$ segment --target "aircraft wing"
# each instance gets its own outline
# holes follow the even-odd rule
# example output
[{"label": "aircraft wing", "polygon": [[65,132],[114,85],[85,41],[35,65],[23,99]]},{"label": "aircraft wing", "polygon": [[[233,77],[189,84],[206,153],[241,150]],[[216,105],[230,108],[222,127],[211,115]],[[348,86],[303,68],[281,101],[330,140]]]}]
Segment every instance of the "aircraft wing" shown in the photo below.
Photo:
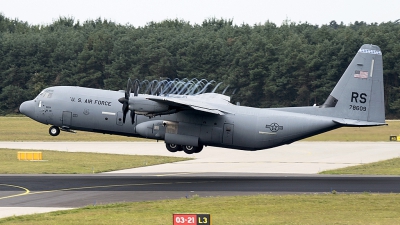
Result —
[{"label": "aircraft wing", "polygon": [[175,108],[182,109],[191,109],[204,112],[220,115],[230,114],[234,114],[234,113],[222,108],[226,108],[222,105],[228,105],[230,98],[226,96],[218,94],[209,93],[193,96],[152,96],[147,98],[147,99],[163,104],[171,106]]}]

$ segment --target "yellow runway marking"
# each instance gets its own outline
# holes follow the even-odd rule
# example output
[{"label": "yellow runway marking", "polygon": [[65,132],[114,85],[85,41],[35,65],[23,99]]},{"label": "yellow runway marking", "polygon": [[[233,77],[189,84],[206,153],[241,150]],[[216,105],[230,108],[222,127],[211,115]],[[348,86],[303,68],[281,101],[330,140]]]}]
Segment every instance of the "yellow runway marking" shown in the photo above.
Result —
[{"label": "yellow runway marking", "polygon": [[27,195],[41,194],[48,193],[64,191],[84,190],[85,189],[105,188],[116,187],[140,186],[157,185],[163,185],[180,184],[201,183],[210,183],[210,181],[205,181],[201,182],[178,182],[158,183],[153,183],[133,184],[128,184],[112,185],[108,185],[90,186],[84,187],[68,188],[52,190],[44,191],[32,192],[26,188],[14,185],[4,184],[0,184],[1,185],[6,186],[19,188],[25,190],[25,193],[14,195],[2,197],[0,197],[0,200],[10,198],[22,196]]},{"label": "yellow runway marking", "polygon": [[0,197],[0,200],[9,198],[21,196],[30,194],[30,190],[26,188],[19,186],[8,184],[0,184],[0,186],[5,186],[17,188],[25,190],[25,193],[24,193],[13,195],[2,197]]}]

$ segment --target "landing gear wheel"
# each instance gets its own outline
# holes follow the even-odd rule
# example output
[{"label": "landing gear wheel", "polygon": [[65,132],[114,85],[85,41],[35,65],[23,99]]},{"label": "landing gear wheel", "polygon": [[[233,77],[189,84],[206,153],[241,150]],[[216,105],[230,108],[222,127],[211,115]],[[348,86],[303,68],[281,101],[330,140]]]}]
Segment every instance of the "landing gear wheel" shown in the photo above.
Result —
[{"label": "landing gear wheel", "polygon": [[198,147],[193,146],[183,145],[182,147],[184,152],[187,154],[191,154],[196,153],[196,152],[198,148]]},{"label": "landing gear wheel", "polygon": [[196,147],[194,153],[200,153],[202,151],[203,147],[203,145],[198,145],[200,146]]},{"label": "landing gear wheel", "polygon": [[179,145],[166,143],[166,147],[168,151],[173,152],[181,151],[182,149],[183,148]]},{"label": "landing gear wheel", "polygon": [[59,127],[55,126],[51,126],[49,129],[49,134],[52,136],[58,136],[60,134],[60,130]]}]

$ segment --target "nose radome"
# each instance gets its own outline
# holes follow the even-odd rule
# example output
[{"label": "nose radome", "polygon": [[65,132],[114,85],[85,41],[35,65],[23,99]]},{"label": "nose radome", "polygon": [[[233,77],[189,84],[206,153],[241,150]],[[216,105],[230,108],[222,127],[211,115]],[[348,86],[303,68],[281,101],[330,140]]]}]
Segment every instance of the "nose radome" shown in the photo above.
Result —
[{"label": "nose radome", "polygon": [[34,102],[32,100],[30,101],[26,101],[21,104],[19,108],[20,113],[21,113],[27,116],[32,118],[34,116],[35,110],[34,106]]}]

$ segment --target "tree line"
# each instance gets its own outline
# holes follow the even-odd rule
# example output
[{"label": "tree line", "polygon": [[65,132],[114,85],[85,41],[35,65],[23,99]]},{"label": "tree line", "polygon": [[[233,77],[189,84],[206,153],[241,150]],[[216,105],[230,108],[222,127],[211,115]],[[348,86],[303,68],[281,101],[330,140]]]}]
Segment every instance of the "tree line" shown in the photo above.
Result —
[{"label": "tree line", "polygon": [[380,46],[383,53],[386,118],[400,118],[400,88],[399,84],[400,62],[400,26],[399,21],[369,24],[357,21],[348,25],[333,21],[322,26],[285,21],[279,26],[271,22],[251,25],[246,24],[234,25],[232,20],[219,19],[213,18],[204,20],[202,24],[194,24],[178,19],[159,22],[149,22],[146,26],[138,27],[118,24],[104,19],[89,20],[82,23],[71,18],[62,17],[47,25],[32,25],[17,19],[9,19],[0,13],[0,114],[16,113],[19,105],[25,100],[34,98],[43,88],[59,85],[67,85],[116,90],[124,89],[128,78],[143,80],[157,80],[161,78],[175,79],[192,78],[212,80],[223,83],[217,93],[229,84],[229,90],[225,93],[231,96],[233,89],[232,102],[239,102],[243,105],[257,107],[271,107],[321,105],[325,100],[362,44],[369,43]]}]

